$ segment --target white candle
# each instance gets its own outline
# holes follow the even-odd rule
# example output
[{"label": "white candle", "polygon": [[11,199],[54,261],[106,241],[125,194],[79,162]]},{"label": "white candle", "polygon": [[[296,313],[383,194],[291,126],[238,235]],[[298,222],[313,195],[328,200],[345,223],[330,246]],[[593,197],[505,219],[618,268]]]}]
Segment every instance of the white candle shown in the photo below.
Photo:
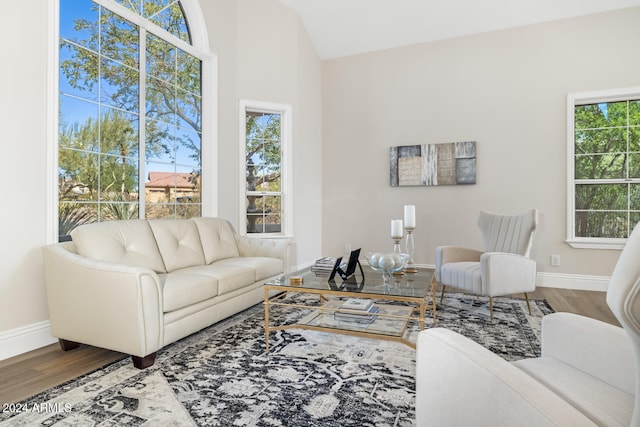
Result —
[{"label": "white candle", "polygon": [[403,234],[403,224],[402,220],[392,220],[391,223],[391,237],[399,239],[402,238]]},{"label": "white candle", "polygon": [[405,227],[410,228],[415,228],[416,224],[415,213],[415,205],[405,205],[404,208],[404,223]]}]

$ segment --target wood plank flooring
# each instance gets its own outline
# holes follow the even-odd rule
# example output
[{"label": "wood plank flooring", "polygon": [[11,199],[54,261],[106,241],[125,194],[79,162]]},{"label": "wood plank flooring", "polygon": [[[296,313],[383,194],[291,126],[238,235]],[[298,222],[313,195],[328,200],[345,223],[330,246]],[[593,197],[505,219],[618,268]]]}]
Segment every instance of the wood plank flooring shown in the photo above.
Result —
[{"label": "wood plank flooring", "polygon": [[[128,356],[115,352],[85,345],[71,351],[63,352],[57,343],[0,362],[0,404],[6,403],[17,402],[118,360]],[[557,311],[572,312],[601,320],[612,324],[619,325],[617,321],[606,304],[604,292],[598,292],[580,291],[540,287],[529,297],[536,299],[546,299],[551,306]]]}]

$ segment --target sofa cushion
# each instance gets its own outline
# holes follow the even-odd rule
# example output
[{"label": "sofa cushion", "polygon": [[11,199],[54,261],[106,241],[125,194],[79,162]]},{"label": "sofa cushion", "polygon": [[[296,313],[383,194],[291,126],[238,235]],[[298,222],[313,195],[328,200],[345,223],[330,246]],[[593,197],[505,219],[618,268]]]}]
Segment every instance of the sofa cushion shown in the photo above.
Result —
[{"label": "sofa cushion", "polygon": [[218,260],[227,258],[238,257],[239,253],[235,238],[235,234],[229,222],[223,219],[213,218],[197,217],[190,220],[196,224],[199,232],[206,263],[209,264]]},{"label": "sofa cushion", "polygon": [[216,278],[218,282],[218,291],[219,295],[254,284],[255,280],[255,271],[251,268],[238,265],[232,265],[218,264],[220,261],[206,266],[194,267],[187,269],[188,272],[210,276]]},{"label": "sofa cushion", "polygon": [[254,281],[259,281],[280,274],[284,271],[284,267],[283,260],[278,258],[262,257],[238,257],[236,258],[230,258],[216,262],[218,266],[223,265],[249,267],[255,271]]},{"label": "sofa cushion", "polygon": [[567,401],[599,425],[614,426],[630,426],[634,408],[634,397],[629,394],[602,381],[580,370],[576,369],[553,358],[545,357],[543,358],[525,359],[513,362],[515,366],[526,372]]},{"label": "sofa cushion", "polygon": [[205,261],[199,235],[198,229],[195,223],[189,220],[175,219],[156,219],[148,221],[152,229],[166,268],[167,272],[171,272],[180,269],[192,266],[200,265],[204,265]]},{"label": "sofa cushion", "polygon": [[218,293],[218,281],[213,276],[196,274],[189,271],[179,271],[161,275],[160,278],[163,283],[163,312],[168,312],[201,302],[207,299],[215,297]]},{"label": "sofa cushion", "polygon": [[108,221],[83,225],[72,230],[71,235],[78,254],[91,259],[128,265],[149,268],[158,273],[166,272],[164,263],[152,231],[147,221],[135,219],[137,220]]}]

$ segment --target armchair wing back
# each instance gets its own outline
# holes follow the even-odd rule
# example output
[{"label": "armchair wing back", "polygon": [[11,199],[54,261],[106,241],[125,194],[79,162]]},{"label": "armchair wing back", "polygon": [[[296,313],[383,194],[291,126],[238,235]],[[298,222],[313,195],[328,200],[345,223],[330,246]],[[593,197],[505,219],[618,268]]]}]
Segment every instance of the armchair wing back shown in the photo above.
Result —
[{"label": "armchair wing back", "polygon": [[480,228],[484,243],[484,248],[485,252],[503,252],[512,253],[528,257],[533,243],[533,238],[538,222],[538,211],[533,209],[521,215],[501,215],[485,211],[480,212],[478,218],[478,227]]},{"label": "armchair wing back", "polygon": [[631,425],[640,425],[640,223],[635,226],[618,260],[609,282],[606,299],[608,305],[628,336],[632,344],[636,367],[635,378],[635,408]]}]

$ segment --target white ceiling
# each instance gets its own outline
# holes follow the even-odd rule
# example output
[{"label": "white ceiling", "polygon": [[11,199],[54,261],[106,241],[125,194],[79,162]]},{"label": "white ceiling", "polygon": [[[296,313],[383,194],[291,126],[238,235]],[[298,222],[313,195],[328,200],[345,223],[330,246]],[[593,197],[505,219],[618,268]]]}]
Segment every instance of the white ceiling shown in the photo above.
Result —
[{"label": "white ceiling", "polygon": [[326,59],[456,37],[476,33],[515,27],[636,6],[640,6],[640,0],[425,0],[278,0],[298,12],[320,57]]}]

